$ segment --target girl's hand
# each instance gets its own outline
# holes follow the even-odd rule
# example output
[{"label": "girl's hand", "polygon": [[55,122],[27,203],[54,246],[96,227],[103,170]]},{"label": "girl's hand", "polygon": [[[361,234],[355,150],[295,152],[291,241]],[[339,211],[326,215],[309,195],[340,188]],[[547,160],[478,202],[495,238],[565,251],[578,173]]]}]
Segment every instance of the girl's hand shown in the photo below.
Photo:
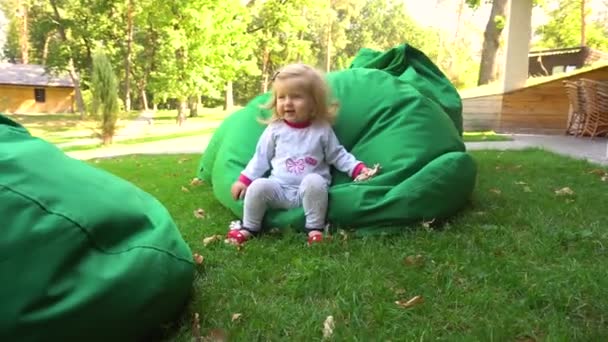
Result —
[{"label": "girl's hand", "polygon": [[247,187],[244,183],[240,181],[237,181],[232,185],[231,190],[231,194],[234,200],[236,200],[244,198],[246,191]]},{"label": "girl's hand", "polygon": [[369,168],[365,167],[361,170],[360,174],[355,178],[355,182],[365,181],[366,180],[371,178],[377,174],[380,170],[381,168],[379,164],[375,164],[373,168]]}]

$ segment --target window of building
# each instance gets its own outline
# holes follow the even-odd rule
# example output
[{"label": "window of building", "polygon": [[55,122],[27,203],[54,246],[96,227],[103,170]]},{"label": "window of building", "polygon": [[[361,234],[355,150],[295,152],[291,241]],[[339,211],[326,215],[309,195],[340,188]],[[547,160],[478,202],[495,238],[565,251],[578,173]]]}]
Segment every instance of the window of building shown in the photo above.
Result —
[{"label": "window of building", "polygon": [[44,103],[46,99],[45,89],[40,88],[36,88],[35,90],[34,88],[34,93],[35,101],[37,102]]}]

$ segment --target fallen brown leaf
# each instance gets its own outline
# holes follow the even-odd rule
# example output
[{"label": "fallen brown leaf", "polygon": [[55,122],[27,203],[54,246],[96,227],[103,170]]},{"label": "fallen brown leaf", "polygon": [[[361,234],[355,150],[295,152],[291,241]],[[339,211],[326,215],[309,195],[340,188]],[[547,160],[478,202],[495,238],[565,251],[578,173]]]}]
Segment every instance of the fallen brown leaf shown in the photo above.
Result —
[{"label": "fallen brown leaf", "polygon": [[594,169],[588,172],[590,174],[594,174],[599,176],[603,176],[606,175],[606,171],[605,171],[601,169]]},{"label": "fallen brown leaf", "polygon": [[182,185],[181,190],[184,192],[189,192],[189,189],[183,186]]},{"label": "fallen brown leaf", "polygon": [[422,226],[427,229],[429,229],[434,222],[435,222],[435,218],[432,219],[428,221],[424,221],[422,222]]},{"label": "fallen brown leaf", "polygon": [[236,313],[232,315],[231,321],[234,322],[240,319],[242,315],[241,313]]},{"label": "fallen brown leaf", "polygon": [[205,258],[201,255],[197,253],[194,253],[193,255],[193,259],[195,263],[199,265],[203,263],[204,259]]},{"label": "fallen brown leaf", "polygon": [[200,179],[195,177],[195,178],[192,179],[190,183],[191,186],[197,186],[202,184],[204,182]]},{"label": "fallen brown leaf", "polygon": [[221,241],[223,237],[222,235],[212,235],[212,236],[204,238],[203,241],[204,246],[210,245],[209,244],[217,241]]},{"label": "fallen brown leaf", "polygon": [[536,339],[533,337],[526,335],[525,336],[517,337],[516,342],[536,342]]},{"label": "fallen brown leaf", "polygon": [[568,195],[574,195],[574,191],[570,188],[568,187],[564,187],[564,188],[557,190],[555,190],[555,194],[559,196]]},{"label": "fallen brown leaf", "polygon": [[200,326],[199,315],[198,313],[194,313],[193,321],[192,324],[192,328],[193,338],[195,341],[199,341],[201,340],[200,331]]},{"label": "fallen brown leaf", "polygon": [[226,334],[223,330],[219,329],[213,329],[211,330],[210,330],[209,334],[203,338],[203,341],[214,342],[224,342],[228,340]]},{"label": "fallen brown leaf", "polygon": [[200,219],[204,218],[205,214],[205,211],[201,208],[199,208],[194,211],[194,216],[199,219]]},{"label": "fallen brown leaf", "polygon": [[492,192],[498,195],[499,195],[501,194],[501,190],[494,188],[493,188],[489,190],[491,191],[489,192]]},{"label": "fallen brown leaf", "polygon": [[421,255],[419,254],[415,256],[414,255],[406,256],[408,257],[404,258],[404,263],[407,265],[411,266],[415,266],[422,265],[424,262],[424,257]]},{"label": "fallen brown leaf", "polygon": [[335,326],[333,316],[329,315],[331,316],[327,316],[326,320],[324,321],[323,336],[324,339],[329,339],[333,334],[333,330]]},{"label": "fallen brown leaf", "polygon": [[424,298],[421,296],[420,295],[413,297],[406,301],[399,300],[394,303],[404,308],[410,308],[424,302]]}]

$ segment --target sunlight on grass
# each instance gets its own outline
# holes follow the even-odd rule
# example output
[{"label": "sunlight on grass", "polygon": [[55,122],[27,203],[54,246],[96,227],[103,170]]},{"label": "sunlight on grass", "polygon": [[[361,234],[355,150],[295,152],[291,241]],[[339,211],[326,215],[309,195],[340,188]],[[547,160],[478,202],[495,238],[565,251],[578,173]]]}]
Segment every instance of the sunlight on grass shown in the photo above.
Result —
[{"label": "sunlight on grass", "polygon": [[507,135],[502,134],[498,134],[493,131],[484,131],[480,132],[463,132],[463,138],[465,142],[472,142],[493,141],[509,141],[514,140]]},{"label": "sunlight on grass", "polygon": [[[574,160],[537,150],[520,152],[477,151],[472,153],[479,166],[477,186],[469,206],[443,226],[426,229],[419,223],[413,224],[395,235],[358,238],[336,234],[323,245],[307,249],[304,235],[289,230],[265,235],[250,242],[240,251],[221,242],[203,246],[203,238],[215,234],[223,235],[234,216],[217,202],[209,185],[191,186],[190,181],[196,173],[199,155],[159,156],[133,156],[92,161],[96,165],[133,182],[156,197],[167,207],[193,251],[205,257],[197,273],[192,301],[182,317],[168,325],[166,341],[192,341],[191,318],[194,312],[201,313],[201,335],[206,336],[212,331],[222,331],[232,340],[320,340],[324,321],[328,315],[333,315],[336,323],[333,339],[339,341],[421,340],[423,335],[429,339],[495,341],[537,340],[600,341],[608,339],[607,295],[608,233],[605,228],[608,217],[604,205],[608,200],[608,184],[600,178],[608,171],[583,161]],[[425,302],[407,310],[394,303],[420,295]],[[420,263],[413,265],[404,261],[407,257],[421,255]],[[205,209],[206,217],[198,220],[192,213],[198,208]],[[559,195],[557,191],[567,186],[573,194]],[[242,314],[238,320],[231,320],[235,313]]]}]

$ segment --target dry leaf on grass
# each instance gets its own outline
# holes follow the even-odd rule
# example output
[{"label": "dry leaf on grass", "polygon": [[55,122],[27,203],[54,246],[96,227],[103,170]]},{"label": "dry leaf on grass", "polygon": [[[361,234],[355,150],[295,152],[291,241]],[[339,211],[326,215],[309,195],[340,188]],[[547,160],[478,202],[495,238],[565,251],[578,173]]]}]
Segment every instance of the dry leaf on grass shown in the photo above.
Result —
[{"label": "dry leaf on grass", "polygon": [[184,192],[189,192],[189,189],[183,186],[182,185],[181,190]]},{"label": "dry leaf on grass", "polygon": [[199,315],[198,313],[194,313],[193,319],[192,326],[193,339],[196,341],[200,341],[201,340],[200,331],[200,324]]},{"label": "dry leaf on grass", "polygon": [[489,192],[492,192],[498,195],[499,195],[501,194],[501,190],[494,188],[493,188],[489,190],[491,191]]},{"label": "dry leaf on grass", "polygon": [[415,266],[422,265],[424,262],[424,257],[421,255],[419,254],[415,256],[414,255],[406,256],[408,257],[404,258],[404,263],[407,265],[411,266]]},{"label": "dry leaf on grass", "polygon": [[323,334],[323,338],[325,339],[329,339],[333,334],[333,330],[335,326],[333,316],[329,315],[324,322]]},{"label": "dry leaf on grass", "polygon": [[422,222],[422,226],[427,229],[431,228],[431,225],[435,222],[435,218],[432,219],[428,221],[424,221]]},{"label": "dry leaf on grass", "polygon": [[201,255],[197,253],[194,253],[193,255],[193,259],[195,263],[199,265],[203,263],[204,259],[205,258]]},{"label": "dry leaf on grass", "polygon": [[574,195],[574,191],[570,188],[568,187],[564,187],[564,188],[557,190],[555,190],[555,194],[559,196],[568,195]]},{"label": "dry leaf on grass", "polygon": [[401,307],[406,308],[410,308],[424,302],[424,298],[421,296],[420,295],[413,297],[406,301],[400,300],[395,302],[395,304],[399,305]]},{"label": "dry leaf on grass", "polygon": [[191,186],[198,186],[202,184],[204,182],[200,179],[195,177],[195,178],[192,179],[190,183]]},{"label": "dry leaf on grass", "polygon": [[209,244],[217,241],[221,241],[223,237],[222,235],[212,235],[212,236],[204,238],[203,241],[204,246],[210,245]]},{"label": "dry leaf on grass", "polygon": [[594,169],[588,172],[590,174],[594,174],[600,176],[604,176],[608,174],[607,172],[601,169]]},{"label": "dry leaf on grass", "polygon": [[205,211],[201,208],[199,208],[194,211],[194,216],[199,219],[200,219],[204,218],[205,214]]},{"label": "dry leaf on grass", "polygon": [[406,293],[406,290],[402,288],[399,288],[395,290],[395,294],[400,296]]},{"label": "dry leaf on grass", "polygon": [[234,322],[240,319],[242,315],[241,313],[236,313],[232,315],[231,320],[233,322]]},{"label": "dry leaf on grass", "polygon": [[228,340],[226,334],[223,330],[219,329],[212,329],[209,333],[208,335],[203,338],[203,341],[214,342],[223,342]]}]

